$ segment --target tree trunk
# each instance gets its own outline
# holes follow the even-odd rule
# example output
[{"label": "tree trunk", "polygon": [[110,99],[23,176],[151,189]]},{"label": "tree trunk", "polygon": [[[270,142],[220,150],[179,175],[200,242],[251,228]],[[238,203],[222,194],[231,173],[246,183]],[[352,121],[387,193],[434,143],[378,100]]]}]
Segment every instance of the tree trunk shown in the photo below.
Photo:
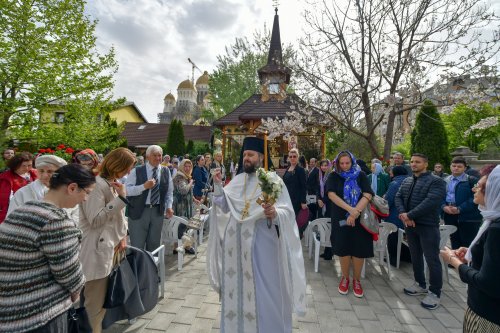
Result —
[{"label": "tree trunk", "polygon": [[384,150],[383,154],[384,160],[388,161],[390,158],[392,146],[392,143],[394,135],[394,124],[396,115],[395,108],[394,106],[389,112],[389,113],[387,121],[386,133],[384,145]]}]

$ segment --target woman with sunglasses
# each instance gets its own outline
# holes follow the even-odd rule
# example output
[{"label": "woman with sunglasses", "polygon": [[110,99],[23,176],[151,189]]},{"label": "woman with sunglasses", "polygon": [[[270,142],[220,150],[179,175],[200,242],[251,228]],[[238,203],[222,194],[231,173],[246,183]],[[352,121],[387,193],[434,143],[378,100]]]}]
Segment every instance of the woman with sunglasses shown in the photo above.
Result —
[{"label": "woman with sunglasses", "polygon": [[114,252],[124,250],[126,246],[126,240],[128,225],[124,213],[127,202],[125,185],[118,181],[129,173],[135,165],[136,160],[134,154],[126,148],[117,148],[106,155],[99,169],[99,174],[96,178],[96,187],[86,202],[80,205],[79,226],[83,233],[81,259],[83,269],[86,279],[84,292],[85,300],[85,306],[94,333],[100,333],[102,329],[102,323],[105,313],[103,306],[107,288],[108,276],[111,272]]},{"label": "woman with sunglasses", "polygon": [[441,252],[441,256],[445,262],[457,269],[461,280],[468,284],[467,310],[466,308],[463,324],[463,333],[500,333],[500,285],[497,280],[500,275],[500,166],[486,166],[481,171],[481,178],[473,188],[474,196],[474,203],[478,204],[484,221],[469,248],[462,247],[453,251],[446,247]]},{"label": "woman with sunglasses", "polygon": [[[292,148],[288,154],[290,164],[283,176],[283,180],[288,190],[296,217],[297,217],[300,211],[307,209],[307,203],[306,199],[307,191],[307,181],[305,169],[299,165],[299,159],[300,155],[297,148]],[[303,232],[307,226],[307,222],[304,226],[299,226],[300,239],[303,237]]]},{"label": "woman with sunglasses", "polygon": [[84,277],[79,259],[79,253],[81,234],[74,221],[69,218],[65,211],[85,201],[95,186],[95,175],[77,164],[62,166],[50,177],[49,190],[42,201],[30,201],[13,211],[0,226],[0,332],[67,332],[67,312],[78,298],[84,283]]}]

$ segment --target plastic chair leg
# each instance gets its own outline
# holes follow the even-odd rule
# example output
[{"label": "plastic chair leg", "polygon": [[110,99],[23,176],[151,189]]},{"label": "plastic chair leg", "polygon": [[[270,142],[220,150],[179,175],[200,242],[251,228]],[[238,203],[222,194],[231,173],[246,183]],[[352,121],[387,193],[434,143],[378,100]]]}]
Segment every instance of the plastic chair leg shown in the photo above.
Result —
[{"label": "plastic chair leg", "polygon": [[315,271],[317,274],[318,270],[319,262],[320,242],[319,241],[315,239],[315,254],[314,259]]},{"label": "plastic chair leg", "polygon": [[399,270],[400,264],[401,249],[403,238],[403,230],[402,230],[398,228],[398,233],[397,250],[396,266]]}]

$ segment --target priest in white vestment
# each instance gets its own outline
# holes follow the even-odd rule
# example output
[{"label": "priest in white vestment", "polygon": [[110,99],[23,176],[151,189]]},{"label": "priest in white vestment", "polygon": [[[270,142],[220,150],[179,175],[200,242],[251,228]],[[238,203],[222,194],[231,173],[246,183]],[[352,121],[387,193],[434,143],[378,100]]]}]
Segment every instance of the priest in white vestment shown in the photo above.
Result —
[{"label": "priest in white vestment", "polygon": [[241,165],[244,171],[236,176],[226,187],[222,187],[221,176],[218,170],[214,176],[214,196],[210,219],[210,232],[207,256],[207,268],[211,285],[220,295],[222,305],[221,314],[221,332],[232,333],[254,332],[265,333],[292,332],[292,311],[301,316],[305,315],[306,305],[306,284],[302,250],[292,204],[286,187],[282,182],[282,192],[274,205],[260,205],[255,201],[262,194],[255,171],[262,165],[264,148],[263,140],[253,137],[246,137],[243,143]]}]

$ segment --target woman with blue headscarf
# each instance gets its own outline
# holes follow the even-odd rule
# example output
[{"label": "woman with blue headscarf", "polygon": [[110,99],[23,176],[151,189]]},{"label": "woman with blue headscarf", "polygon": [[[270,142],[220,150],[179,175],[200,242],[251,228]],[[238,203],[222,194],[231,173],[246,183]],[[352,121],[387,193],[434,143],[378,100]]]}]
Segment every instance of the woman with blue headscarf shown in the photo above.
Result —
[{"label": "woman with blue headscarf", "polygon": [[388,189],[390,183],[390,179],[389,175],[385,173],[383,168],[380,163],[372,163],[371,168],[372,174],[368,175],[368,179],[371,185],[371,187],[374,193],[379,196],[384,196]]},{"label": "woman with blue headscarf", "polygon": [[330,215],[332,224],[331,241],[334,254],[338,256],[340,260],[342,275],[338,289],[339,293],[345,295],[349,292],[350,275],[349,277],[351,261],[353,265],[353,292],[356,297],[363,297],[363,290],[360,283],[361,273],[365,258],[373,257],[373,240],[372,235],[363,229],[360,223],[360,214],[374,195],[366,175],[357,165],[355,157],[348,151],[343,151],[336,156],[334,163],[336,171],[331,173],[327,180],[326,189],[329,198],[333,204],[330,205]]}]

